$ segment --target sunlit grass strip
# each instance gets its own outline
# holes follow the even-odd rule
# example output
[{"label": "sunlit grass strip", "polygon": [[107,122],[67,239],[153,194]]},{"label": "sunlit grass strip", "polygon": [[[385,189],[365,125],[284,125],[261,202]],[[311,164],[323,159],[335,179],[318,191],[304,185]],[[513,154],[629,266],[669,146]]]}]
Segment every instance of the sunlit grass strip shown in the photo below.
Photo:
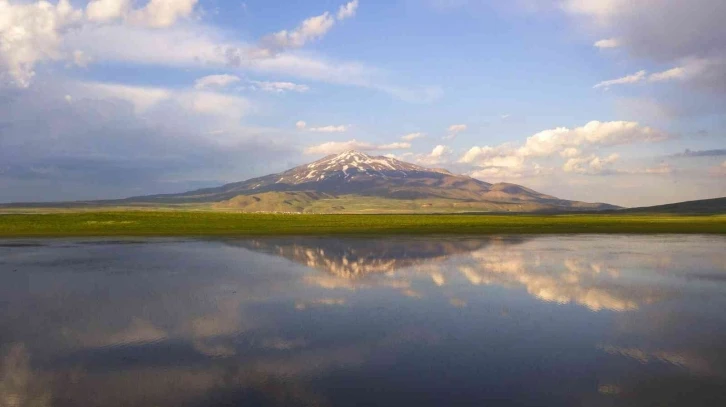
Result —
[{"label": "sunlit grass strip", "polygon": [[633,233],[641,234],[664,233],[693,233],[726,234],[726,215],[702,216],[643,215],[436,215],[287,215],[168,211],[120,211],[37,214],[14,214],[0,215],[0,237],[8,238],[25,237],[122,236],[229,236],[320,235],[464,234],[468,235],[487,234]]}]

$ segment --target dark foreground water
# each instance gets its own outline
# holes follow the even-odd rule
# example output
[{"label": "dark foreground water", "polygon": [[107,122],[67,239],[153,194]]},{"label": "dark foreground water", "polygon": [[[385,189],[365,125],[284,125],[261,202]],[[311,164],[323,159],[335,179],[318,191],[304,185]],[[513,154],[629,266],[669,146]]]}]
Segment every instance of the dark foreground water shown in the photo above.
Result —
[{"label": "dark foreground water", "polygon": [[726,238],[701,236],[639,237],[613,236],[554,236],[546,237],[329,239],[325,238],[284,238],[245,240],[106,240],[0,241],[0,407],[35,406],[672,406],[726,406]]}]

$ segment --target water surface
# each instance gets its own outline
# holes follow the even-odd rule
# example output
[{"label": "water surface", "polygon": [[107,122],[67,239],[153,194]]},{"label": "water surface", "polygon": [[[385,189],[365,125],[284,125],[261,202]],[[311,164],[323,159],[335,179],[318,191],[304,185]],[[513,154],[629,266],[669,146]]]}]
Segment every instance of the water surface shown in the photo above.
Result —
[{"label": "water surface", "polygon": [[726,238],[715,236],[544,236],[536,237],[343,239],[335,238],[276,238],[237,240],[74,240],[0,241],[0,406],[444,406],[448,405],[497,406],[726,406]]}]

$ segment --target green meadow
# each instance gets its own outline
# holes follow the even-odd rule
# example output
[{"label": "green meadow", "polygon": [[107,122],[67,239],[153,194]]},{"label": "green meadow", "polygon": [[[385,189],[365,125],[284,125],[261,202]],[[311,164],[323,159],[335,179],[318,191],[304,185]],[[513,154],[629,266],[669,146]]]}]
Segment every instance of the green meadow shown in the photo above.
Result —
[{"label": "green meadow", "polygon": [[686,233],[726,234],[726,215],[711,215],[695,216],[632,214],[502,215],[475,215],[463,214],[441,215],[428,214],[416,215],[314,215],[256,214],[188,211],[111,211],[103,212],[16,213],[0,215],[0,238],[47,237],[157,236],[264,236],[287,235],[394,235],[437,234],[460,235],[495,234],[533,234],[606,233],[629,234]]}]

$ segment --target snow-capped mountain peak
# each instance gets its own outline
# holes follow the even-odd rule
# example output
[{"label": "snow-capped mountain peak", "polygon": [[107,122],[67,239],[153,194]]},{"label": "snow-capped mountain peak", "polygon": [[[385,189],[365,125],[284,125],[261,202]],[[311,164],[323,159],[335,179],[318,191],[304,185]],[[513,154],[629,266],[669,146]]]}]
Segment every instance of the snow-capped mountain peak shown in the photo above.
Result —
[{"label": "snow-capped mountain peak", "polygon": [[390,157],[380,156],[374,156],[354,150],[349,150],[338,154],[327,156],[315,162],[297,167],[280,174],[275,183],[282,183],[294,185],[311,182],[317,182],[334,179],[349,181],[358,180],[362,177],[378,176],[383,177],[407,177],[413,172],[427,172],[432,171],[413,164],[403,162]]}]

